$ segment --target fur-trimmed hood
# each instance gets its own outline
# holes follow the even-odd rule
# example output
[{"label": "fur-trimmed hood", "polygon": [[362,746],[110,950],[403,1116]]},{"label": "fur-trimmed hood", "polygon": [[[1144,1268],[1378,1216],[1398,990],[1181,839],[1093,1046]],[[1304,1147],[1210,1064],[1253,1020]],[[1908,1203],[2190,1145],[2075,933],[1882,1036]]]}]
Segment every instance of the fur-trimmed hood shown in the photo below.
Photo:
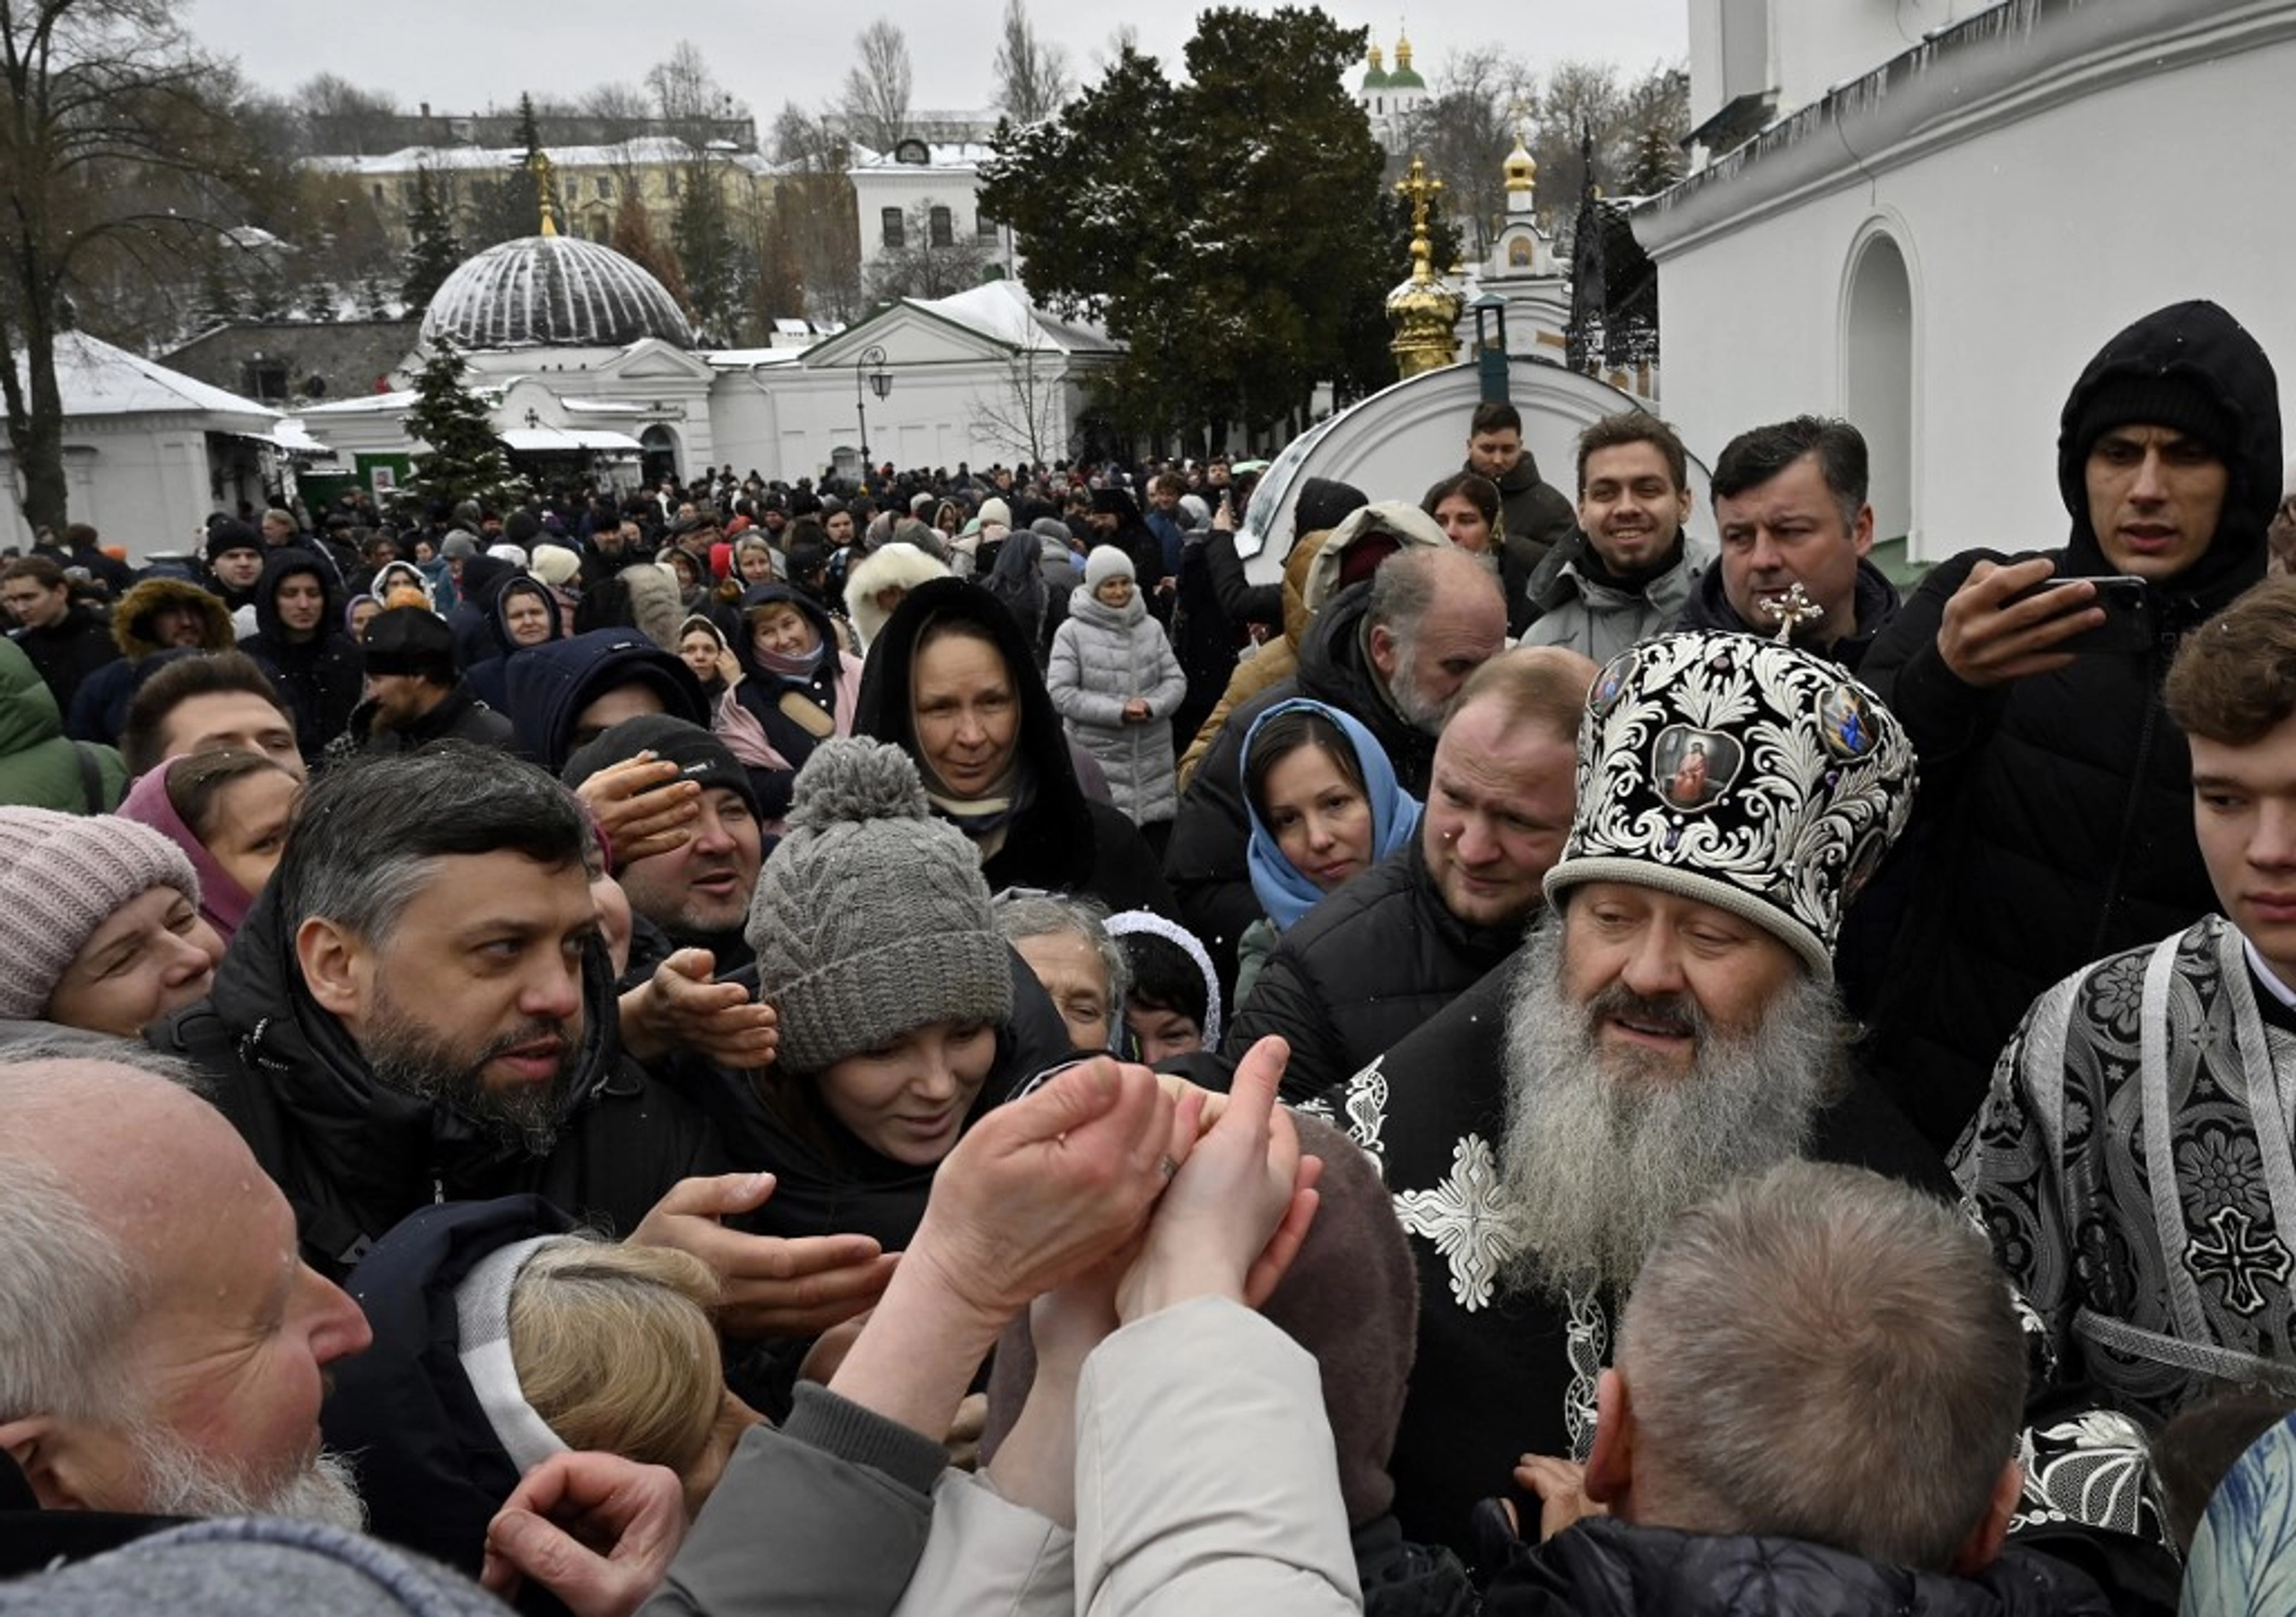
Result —
[{"label": "fur-trimmed hood", "polygon": [[158,608],[170,604],[188,604],[199,613],[204,622],[205,649],[231,649],[237,639],[228,608],[218,596],[189,580],[154,575],[138,582],[126,592],[114,610],[111,625],[114,640],[129,661],[137,661],[166,648],[155,639],[150,620]]},{"label": "fur-trimmed hood", "polygon": [[889,587],[909,590],[931,580],[952,576],[948,567],[914,545],[893,541],[870,554],[853,567],[848,577],[844,596],[849,617],[865,648],[873,642],[886,625],[890,613],[875,606],[874,594]]}]

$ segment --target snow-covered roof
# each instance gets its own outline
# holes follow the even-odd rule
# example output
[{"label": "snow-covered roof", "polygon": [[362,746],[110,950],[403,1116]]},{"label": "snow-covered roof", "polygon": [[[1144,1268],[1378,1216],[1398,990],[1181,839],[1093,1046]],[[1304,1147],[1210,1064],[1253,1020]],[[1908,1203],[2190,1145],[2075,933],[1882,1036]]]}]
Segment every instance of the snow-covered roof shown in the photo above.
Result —
[{"label": "snow-covered roof", "polygon": [[924,310],[1017,348],[1053,349],[1072,352],[1117,352],[1117,345],[1098,327],[1062,322],[1035,306],[1024,285],[1010,278],[993,280],[941,300],[907,300]]},{"label": "snow-covered roof", "polygon": [[409,389],[364,396],[326,404],[306,406],[297,413],[302,416],[349,416],[402,413],[413,407],[418,396],[414,390]]},{"label": "snow-covered roof", "polygon": [[54,347],[58,387],[65,417],[196,413],[229,414],[267,423],[278,420],[282,413],[143,358],[81,331],[58,333]]},{"label": "snow-covered roof", "polygon": [[891,153],[879,152],[857,143],[852,149],[851,170],[938,169],[973,170],[994,155],[994,147],[982,142],[926,143],[927,161],[924,164],[902,163]]},{"label": "snow-covered roof", "polygon": [[[524,161],[523,147],[411,146],[383,154],[317,156],[306,160],[308,166],[321,172],[380,176],[413,173],[417,170],[500,172]],[[656,135],[608,144],[554,145],[543,150],[556,168],[592,168],[686,162],[697,155],[693,147],[674,137]]]},{"label": "snow-covered roof", "polygon": [[711,351],[705,356],[710,366],[719,369],[745,369],[759,366],[795,366],[801,361],[804,350],[796,347],[769,347]]}]

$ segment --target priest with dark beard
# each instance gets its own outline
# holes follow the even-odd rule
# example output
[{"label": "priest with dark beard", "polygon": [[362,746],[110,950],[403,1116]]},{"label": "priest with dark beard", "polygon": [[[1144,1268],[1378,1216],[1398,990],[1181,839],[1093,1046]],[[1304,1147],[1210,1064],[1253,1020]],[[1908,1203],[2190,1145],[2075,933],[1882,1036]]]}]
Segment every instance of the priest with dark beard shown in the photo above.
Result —
[{"label": "priest with dark beard", "polygon": [[1551,913],[1511,960],[1326,1100],[1335,1118],[1378,1157],[1421,1272],[1419,1346],[1392,1469],[1405,1536],[1467,1549],[1474,1502],[1503,1492],[1526,1453],[1585,1462],[1594,1437],[1596,1381],[1612,1359],[1613,1321],[1646,1254],[1675,1217],[1737,1177],[1797,1156],[1857,1164],[1952,1195],[1942,1162],[1849,1060],[1853,1030],[1833,990],[1831,951],[1844,908],[1904,827],[1914,787],[1914,752],[1893,717],[1841,669],[1789,647],[1740,636],[1690,632],[1647,641],[1613,660],[1594,684],[1580,727],[1578,809],[1562,858],[1544,878]]}]

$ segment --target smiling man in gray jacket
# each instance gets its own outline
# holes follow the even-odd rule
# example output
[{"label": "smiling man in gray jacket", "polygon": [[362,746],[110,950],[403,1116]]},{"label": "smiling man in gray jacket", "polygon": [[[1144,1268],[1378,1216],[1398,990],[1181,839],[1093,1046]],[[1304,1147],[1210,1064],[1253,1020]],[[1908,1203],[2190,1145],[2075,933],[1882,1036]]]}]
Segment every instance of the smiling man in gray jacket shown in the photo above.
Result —
[{"label": "smiling man in gray jacket", "polygon": [[1529,592],[1538,616],[1521,637],[1520,645],[1566,647],[1602,665],[1631,645],[1667,629],[1680,614],[1715,551],[1710,542],[1694,538],[1683,530],[1692,503],[1684,447],[1672,429],[1657,417],[1635,409],[1605,417],[1582,432],[1578,448],[1578,526],[1551,551],[1530,581]]}]

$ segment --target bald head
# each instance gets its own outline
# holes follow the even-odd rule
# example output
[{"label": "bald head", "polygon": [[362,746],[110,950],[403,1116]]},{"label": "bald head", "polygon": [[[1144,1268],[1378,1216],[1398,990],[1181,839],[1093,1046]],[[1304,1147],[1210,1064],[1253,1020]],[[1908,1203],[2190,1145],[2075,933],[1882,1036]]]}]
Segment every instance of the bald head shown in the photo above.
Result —
[{"label": "bald head", "polygon": [[11,1348],[0,1360],[0,1424],[34,1413],[92,1417],[125,1398],[118,1351],[144,1300],[147,1272],[139,1239],[174,1201],[159,1192],[170,1183],[170,1141],[199,1142],[203,1126],[230,1130],[210,1107],[166,1074],[161,1058],[120,1041],[93,1039],[0,1064],[0,1336]]},{"label": "bald head", "polygon": [[107,1041],[0,1062],[0,1443],[18,1463],[44,1507],[187,1515],[288,1514],[356,1526],[361,1513],[344,1473],[319,1457],[317,1424],[325,1363],[366,1346],[370,1335],[355,1303],[298,1260],[294,1214],[230,1123],[180,1081],[173,1064],[135,1047]]},{"label": "bald head", "polygon": [[1465,681],[1504,648],[1506,634],[1505,596],[1497,578],[1485,563],[1469,552],[1446,546],[1408,549],[1386,560],[1374,575],[1366,605],[1366,649],[1372,667],[1398,711],[1411,724],[1429,735],[1438,734]]}]

